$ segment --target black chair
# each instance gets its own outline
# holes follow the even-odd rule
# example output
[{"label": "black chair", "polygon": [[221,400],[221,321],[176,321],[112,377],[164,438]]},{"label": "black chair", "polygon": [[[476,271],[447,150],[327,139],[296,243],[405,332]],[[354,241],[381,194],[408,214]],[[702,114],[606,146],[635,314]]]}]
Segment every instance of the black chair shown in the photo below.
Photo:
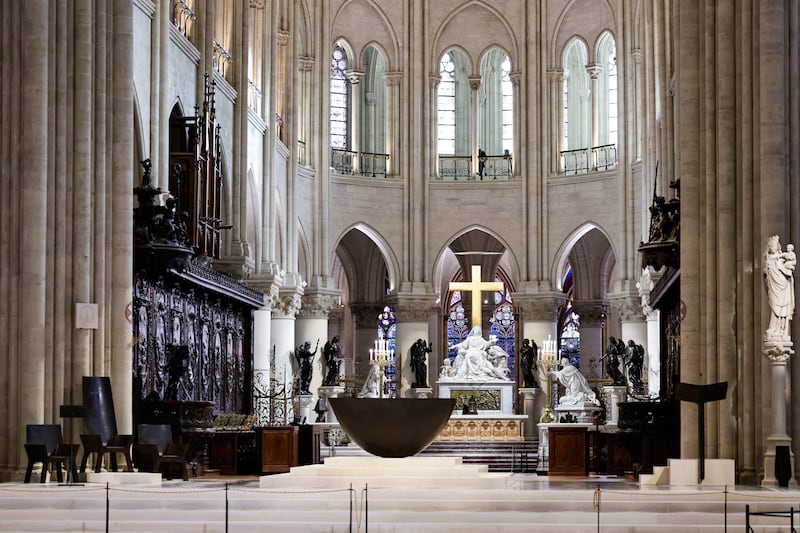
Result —
[{"label": "black chair", "polygon": [[86,416],[84,420],[85,433],[80,436],[84,451],[80,467],[80,472],[85,472],[89,456],[95,454],[94,471],[99,473],[104,455],[108,455],[110,459],[110,470],[117,471],[117,455],[121,454],[125,458],[127,471],[133,471],[133,463],[130,452],[133,439],[132,435],[118,435],[110,382],[110,378],[104,376],[98,377],[91,377],[83,376],[83,404],[86,409]]},{"label": "black chair", "polygon": [[135,448],[136,463],[139,471],[162,472],[168,479],[172,479],[172,471],[179,470],[184,481],[188,481],[188,476],[186,459],[185,446],[173,441],[171,425],[166,424],[140,424],[137,429],[137,441]]},{"label": "black chair", "polygon": [[26,426],[26,442],[24,446],[28,457],[28,463],[24,482],[29,484],[35,463],[42,463],[40,482],[45,483],[50,466],[55,467],[58,481],[63,482],[62,465],[68,465],[72,473],[73,479],[77,474],[75,468],[75,456],[77,452],[77,447],[72,445],[64,445],[61,426],[57,424],[31,424]]}]

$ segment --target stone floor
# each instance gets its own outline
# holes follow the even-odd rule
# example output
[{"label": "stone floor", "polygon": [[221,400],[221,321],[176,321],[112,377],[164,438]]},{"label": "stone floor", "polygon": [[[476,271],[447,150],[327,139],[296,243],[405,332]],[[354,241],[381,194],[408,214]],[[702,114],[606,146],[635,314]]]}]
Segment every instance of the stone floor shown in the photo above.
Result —
[{"label": "stone floor", "polygon": [[[800,509],[800,490],[751,488],[640,486],[636,482],[614,477],[556,477],[490,472],[484,466],[463,464],[456,458],[414,458],[391,460],[340,457],[326,459],[325,464],[294,468],[291,473],[268,476],[229,477],[211,476],[184,481],[162,481],[154,485],[141,484],[122,472],[110,482],[66,486],[55,483],[0,483],[0,532],[188,532],[429,532],[442,533],[515,532],[654,532],[719,532],[744,530],[747,504],[754,511],[780,512]],[[788,516],[752,516],[751,523],[755,532],[790,532]]]}]

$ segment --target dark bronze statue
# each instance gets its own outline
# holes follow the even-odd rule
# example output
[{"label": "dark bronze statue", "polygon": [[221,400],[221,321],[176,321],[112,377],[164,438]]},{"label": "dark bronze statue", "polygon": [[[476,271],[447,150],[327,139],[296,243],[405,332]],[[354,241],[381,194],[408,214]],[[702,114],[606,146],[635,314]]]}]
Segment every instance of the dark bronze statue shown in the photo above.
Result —
[{"label": "dark bronze statue", "polygon": [[299,366],[300,374],[300,394],[311,394],[309,390],[312,377],[312,364],[314,356],[317,353],[319,341],[318,341],[314,351],[312,353],[310,350],[311,343],[307,341],[302,345],[297,346],[295,350],[295,356]]},{"label": "dark bronze statue", "polygon": [[612,380],[614,386],[622,386],[626,385],[624,376],[620,369],[620,359],[625,353],[625,348],[624,341],[618,340],[612,336],[609,339],[609,343],[608,350],[605,356],[607,360],[605,364],[608,377]]},{"label": "dark bronze statue", "polygon": [[520,368],[523,379],[523,385],[525,388],[540,387],[535,377],[535,373],[537,369],[538,353],[538,347],[535,342],[528,339],[524,339],[520,352]]},{"label": "dark bronze statue", "polygon": [[415,380],[411,388],[427,388],[427,371],[426,354],[432,351],[425,340],[419,338],[411,347],[411,367],[414,372]]},{"label": "dark bronze statue", "polygon": [[634,394],[644,394],[644,386],[641,378],[641,374],[643,366],[644,354],[644,349],[642,345],[637,345],[633,340],[629,340],[628,345],[628,351],[626,361],[628,372],[628,379],[631,389]]},{"label": "dark bronze statue", "polygon": [[339,335],[333,337],[330,341],[326,342],[323,348],[323,353],[325,360],[327,371],[323,384],[326,386],[334,386],[340,384],[341,351],[338,344],[339,340]]}]

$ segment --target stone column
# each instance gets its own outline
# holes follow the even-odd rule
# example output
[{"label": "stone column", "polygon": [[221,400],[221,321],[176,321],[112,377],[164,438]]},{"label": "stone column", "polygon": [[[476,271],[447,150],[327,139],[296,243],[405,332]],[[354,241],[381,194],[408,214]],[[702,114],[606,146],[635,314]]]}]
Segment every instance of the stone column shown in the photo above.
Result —
[{"label": "stone column", "polygon": [[[308,390],[315,391],[323,384],[325,375],[327,370],[322,349],[328,339],[328,314],[330,310],[338,301],[339,291],[334,291],[322,289],[313,289],[306,291],[301,300],[302,306],[298,312],[295,324],[295,331],[296,345],[307,341],[311,343],[311,351],[317,350],[312,363],[312,379]],[[307,420],[313,420],[309,415]]]},{"label": "stone column", "polygon": [[472,168],[475,175],[478,171],[478,123],[479,111],[478,90],[481,84],[481,76],[470,76],[469,81],[471,92],[472,113],[471,130]]},{"label": "stone column", "polygon": [[[410,356],[410,347],[420,338],[431,344],[437,345],[430,342],[428,321],[431,315],[435,300],[435,296],[410,296],[398,295],[392,303],[394,308],[397,328],[396,333],[396,350],[395,355],[398,377],[398,397],[415,397],[415,390],[411,388],[415,381],[414,371],[411,367]],[[438,360],[432,351],[428,357],[428,385],[435,379],[438,368],[431,369],[430,361]]]},{"label": "stone column", "polygon": [[[299,76],[301,80],[302,101],[301,103],[302,111],[298,127],[298,163],[302,165],[310,165],[310,156],[315,148],[313,140],[314,135],[309,133],[312,129],[312,104],[313,100],[312,95],[312,71],[314,64],[314,58],[310,57],[300,57],[298,63]],[[292,145],[288,145],[291,150]]]},{"label": "stone column", "polygon": [[[516,293],[512,294],[512,300],[519,313],[519,318],[522,322],[522,338],[527,338],[535,341],[541,351],[544,341],[549,336],[552,340],[557,338],[557,325],[558,309],[565,303],[565,294],[553,292],[534,294]],[[538,365],[538,374],[536,378],[542,388],[542,394],[534,397],[534,413],[541,414],[546,406],[547,393],[545,389],[547,381],[543,365]],[[536,422],[540,421],[537,416]]]},{"label": "stone column", "polygon": [[603,329],[606,318],[607,304],[601,301],[586,301],[574,302],[574,309],[580,318],[580,351],[581,363],[580,370],[589,381],[597,381],[602,378],[602,374],[600,358],[604,352],[603,339]]},{"label": "stone column", "polygon": [[439,172],[438,132],[437,105],[438,87],[441,81],[441,75],[429,75],[429,107],[429,115],[431,118],[431,125],[429,139],[429,152],[431,155],[431,161],[432,167],[430,170],[432,176],[437,176],[441,179],[442,177]]},{"label": "stone column", "polygon": [[789,446],[791,464],[789,486],[793,487],[797,486],[794,474],[794,455],[791,449],[791,437],[787,434],[786,413],[786,387],[787,383],[786,374],[787,361],[794,353],[792,341],[768,340],[764,344],[764,354],[769,360],[771,364],[771,397],[772,419],[772,432],[767,438],[764,460],[764,478],[761,482],[762,486],[777,486],[778,482],[775,476],[776,446]]},{"label": "stone column", "polygon": [[[302,289],[294,287],[281,288],[272,309],[271,334],[275,351],[275,377],[279,382],[281,386],[285,386],[288,394],[293,394],[292,386],[296,365],[294,360],[295,338],[295,320],[301,304]],[[290,401],[286,420],[292,421],[293,409]]]},{"label": "stone column", "polygon": [[562,125],[563,97],[562,85],[564,80],[564,74],[562,69],[548,69],[547,72],[549,81],[550,89],[551,117],[550,129],[552,137],[555,141],[550,166],[550,172],[557,173],[562,170],[560,160],[560,152],[564,150]]},{"label": "stone column", "polygon": [[641,299],[642,310],[646,318],[646,336],[647,342],[645,346],[647,357],[647,388],[649,396],[657,398],[660,394],[661,367],[660,342],[661,331],[660,322],[660,311],[650,306],[650,293],[656,282],[661,277],[661,273],[655,272],[652,267],[648,267],[643,270],[637,285]]},{"label": "stone column", "polygon": [[369,350],[374,348],[374,343],[377,338],[377,318],[383,307],[379,304],[361,303],[350,304],[351,313],[355,324],[355,337],[353,345],[354,377],[356,390],[360,390],[361,385],[369,370]]},{"label": "stone column", "polygon": [[403,73],[395,71],[396,72],[387,72],[384,74],[386,85],[386,100],[387,104],[386,115],[386,142],[385,149],[390,156],[386,163],[386,175],[397,174],[399,167],[399,162],[394,162],[401,152],[399,140],[400,135],[398,130],[401,124],[400,115],[401,110],[400,105],[400,92],[399,88]]},{"label": "stone column", "polygon": [[279,301],[279,294],[282,278],[265,275],[263,280],[248,280],[248,286],[264,293],[265,297],[265,306],[253,312],[253,399],[254,413],[258,418],[258,425],[265,425],[269,423],[268,416],[268,403],[265,397],[270,391],[270,380],[276,376],[276,370],[272,365],[272,320],[273,316],[272,309]]},{"label": "stone column", "polygon": [[524,424],[524,435],[526,439],[531,439],[537,436],[537,427],[540,417],[540,410],[536,409],[536,397],[542,394],[542,388],[531,388],[519,388],[518,392],[520,399],[521,412],[528,417]]},{"label": "stone column", "polygon": [[627,386],[618,386],[608,385],[603,387],[604,390],[608,399],[608,403],[606,406],[606,425],[616,426],[619,421],[619,411],[618,402],[627,400],[626,399]]},{"label": "stone column", "polygon": [[[361,102],[359,84],[364,75],[363,71],[348,70],[346,74],[350,85],[350,114],[351,125],[349,150],[358,154],[361,152]],[[360,172],[360,158],[357,154],[353,161],[353,173],[357,176]]]},{"label": "stone column", "polygon": [[[599,76],[603,69],[603,66],[598,64],[586,65],[586,70],[591,80],[591,118],[592,122],[591,127],[591,147],[595,147],[599,145],[599,95],[598,82]],[[596,169],[596,161],[592,161],[592,167]]]}]

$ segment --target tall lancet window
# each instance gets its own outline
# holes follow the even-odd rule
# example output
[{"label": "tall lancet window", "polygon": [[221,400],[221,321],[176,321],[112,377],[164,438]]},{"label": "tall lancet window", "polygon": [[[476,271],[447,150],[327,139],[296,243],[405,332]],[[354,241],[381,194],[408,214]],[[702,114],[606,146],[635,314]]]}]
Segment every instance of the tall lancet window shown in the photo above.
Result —
[{"label": "tall lancet window", "polygon": [[[396,333],[397,329],[395,315],[393,309],[386,305],[378,316],[378,339],[387,341],[389,350],[396,354]],[[397,385],[396,366],[393,362],[384,368],[385,378],[383,396],[386,398],[397,398]]]},{"label": "tall lancet window", "polygon": [[616,145],[618,130],[618,101],[616,51],[614,38],[610,33],[606,32],[601,39],[598,48],[597,61],[602,68],[598,77],[598,116],[599,120],[598,129],[599,145]]},{"label": "tall lancet window", "polygon": [[[463,341],[467,336],[469,332],[470,326],[469,318],[465,311],[463,304],[463,297],[461,291],[456,290],[450,293],[449,306],[449,311],[447,317],[447,346],[450,347]],[[447,356],[451,362],[455,359],[457,352],[455,349],[449,349]],[[459,275],[452,281],[463,281],[463,276]]]},{"label": "tall lancet window", "polygon": [[495,48],[487,52],[481,60],[481,82],[478,91],[479,112],[478,143],[489,156],[498,155],[503,155],[504,150],[513,151],[513,87],[510,76],[511,64],[507,55],[503,50]]},{"label": "tall lancet window", "polygon": [[490,320],[490,334],[496,338],[497,345],[509,354],[507,364],[510,376],[514,377],[515,361],[515,329],[516,325],[511,294],[513,290],[509,280],[505,276],[501,270],[494,280],[504,283],[504,291],[496,291],[494,294],[494,303],[493,314]]},{"label": "tall lancet window", "polygon": [[558,319],[559,345],[561,358],[567,357],[573,366],[580,369],[580,323],[579,316],[574,312],[573,305],[573,296],[574,288],[572,267],[568,263],[562,284],[564,293],[566,296],[566,304],[560,311]]},{"label": "tall lancet window", "polygon": [[575,38],[566,49],[563,58],[563,74],[564,78],[563,95],[563,112],[562,119],[563,141],[562,150],[572,150],[589,148],[591,144],[591,81],[586,69],[588,59],[587,48],[583,41]]},{"label": "tall lancet window", "polygon": [[348,67],[348,60],[346,52],[342,46],[336,44],[332,54],[330,78],[330,142],[331,148],[339,150],[348,150],[349,126],[348,113],[350,97],[349,90],[349,85],[346,74]]},{"label": "tall lancet window", "polygon": [[442,57],[440,64],[440,79],[437,96],[438,118],[438,151],[440,155],[455,155],[456,106],[456,66],[452,52],[447,52]]}]

